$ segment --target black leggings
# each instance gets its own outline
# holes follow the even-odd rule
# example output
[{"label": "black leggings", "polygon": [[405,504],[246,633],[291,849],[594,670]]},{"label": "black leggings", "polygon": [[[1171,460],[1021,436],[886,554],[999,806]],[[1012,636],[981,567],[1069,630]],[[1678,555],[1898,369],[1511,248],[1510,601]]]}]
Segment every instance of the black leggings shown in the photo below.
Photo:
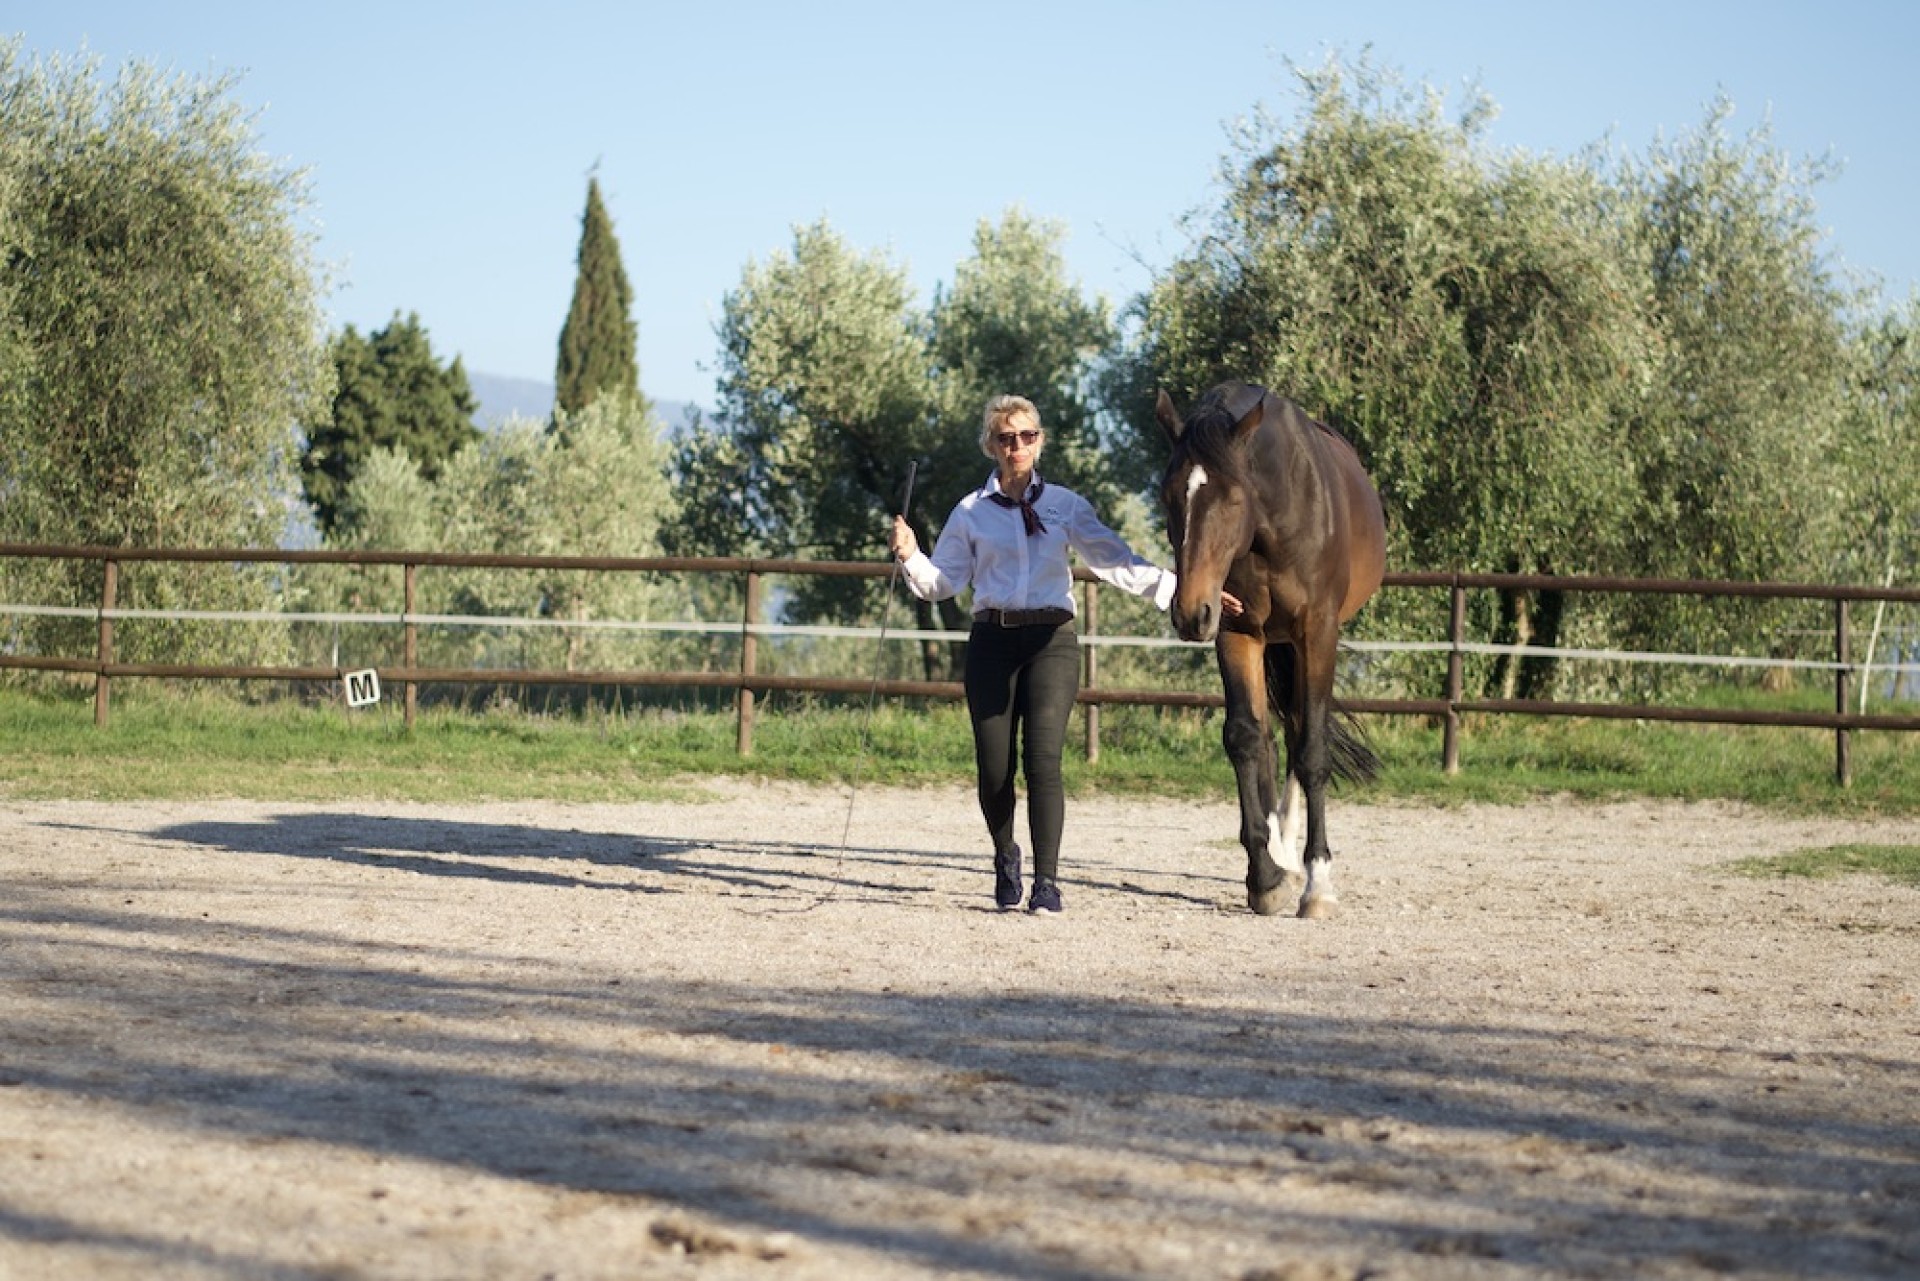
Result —
[{"label": "black leggings", "polygon": [[1010,627],[979,620],[970,631],[964,681],[975,744],[979,803],[997,854],[1010,849],[1014,842],[1016,740],[1028,791],[1028,820],[1034,876],[1055,879],[1064,820],[1064,793],[1060,768],[1066,731],[1079,686],[1081,661],[1072,624]]}]

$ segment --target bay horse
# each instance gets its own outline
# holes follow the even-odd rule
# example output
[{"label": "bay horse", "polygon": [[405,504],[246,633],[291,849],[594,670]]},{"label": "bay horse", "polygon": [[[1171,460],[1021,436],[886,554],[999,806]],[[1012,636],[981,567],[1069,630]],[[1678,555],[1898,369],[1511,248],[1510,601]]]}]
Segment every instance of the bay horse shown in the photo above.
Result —
[{"label": "bay horse", "polygon": [[[1371,779],[1379,763],[1353,728],[1332,709],[1339,630],[1381,586],[1385,565],[1385,526],[1380,498],[1353,447],[1332,429],[1311,419],[1300,407],[1262,387],[1231,381],[1206,392],[1183,420],[1163,389],[1155,413],[1173,445],[1161,492],[1178,581],[1169,612],[1176,632],[1187,641],[1214,641],[1226,704],[1223,744],[1237,778],[1249,908],[1260,915],[1276,914],[1304,881],[1297,914],[1305,919],[1330,916],[1335,906],[1325,814],[1325,790],[1331,777]],[[1270,714],[1280,718],[1286,751],[1285,798],[1277,792],[1275,746]],[[1222,589],[1240,599],[1242,612],[1223,617]],[[1304,823],[1304,867],[1296,847]]]}]

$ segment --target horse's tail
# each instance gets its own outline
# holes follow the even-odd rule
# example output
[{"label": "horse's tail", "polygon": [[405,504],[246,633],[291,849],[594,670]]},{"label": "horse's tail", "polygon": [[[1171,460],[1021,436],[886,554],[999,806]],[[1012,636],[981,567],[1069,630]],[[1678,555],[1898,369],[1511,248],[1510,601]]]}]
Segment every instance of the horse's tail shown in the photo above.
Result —
[{"label": "horse's tail", "polygon": [[[1363,725],[1349,713],[1333,709],[1327,718],[1330,760],[1335,779],[1358,784],[1370,783],[1378,777],[1381,765]],[[1271,716],[1284,724],[1293,716],[1286,693],[1293,687],[1296,649],[1290,644],[1272,644],[1266,647],[1267,687]]]},{"label": "horse's tail", "polygon": [[1371,744],[1363,724],[1350,713],[1336,710],[1329,716],[1330,748],[1335,778],[1356,784],[1367,784],[1376,780],[1381,770],[1381,762]]}]

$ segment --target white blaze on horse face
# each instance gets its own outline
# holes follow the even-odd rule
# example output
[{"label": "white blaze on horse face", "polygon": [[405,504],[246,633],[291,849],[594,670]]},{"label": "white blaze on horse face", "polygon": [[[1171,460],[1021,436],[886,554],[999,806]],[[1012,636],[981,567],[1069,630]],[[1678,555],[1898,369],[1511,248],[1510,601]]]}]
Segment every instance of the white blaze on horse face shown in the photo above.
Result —
[{"label": "white blaze on horse face", "polygon": [[1185,527],[1183,531],[1183,547],[1191,546],[1191,529],[1194,501],[1199,491],[1208,481],[1208,476],[1204,467],[1196,464],[1190,468],[1187,481],[1185,516]]}]

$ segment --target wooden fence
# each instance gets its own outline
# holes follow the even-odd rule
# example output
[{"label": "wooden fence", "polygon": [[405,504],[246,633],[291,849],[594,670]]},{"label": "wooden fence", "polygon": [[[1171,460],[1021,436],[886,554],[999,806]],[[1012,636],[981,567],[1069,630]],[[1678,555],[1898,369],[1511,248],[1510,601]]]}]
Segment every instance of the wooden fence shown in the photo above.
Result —
[{"label": "wooden fence", "polygon": [[[756,695],[775,690],[959,699],[964,695],[958,682],[821,677],[758,671],[758,638],[782,630],[764,619],[764,580],[772,576],[890,577],[893,567],[886,563],[724,558],[633,558],[241,549],[145,549],[0,543],[0,557],[98,562],[102,568],[98,606],[61,608],[0,602],[0,613],[78,614],[96,621],[96,651],[87,658],[0,653],[0,667],[88,674],[95,680],[95,724],[108,724],[111,684],[117,677],[339,682],[347,672],[337,667],[116,662],[113,639],[115,620],[149,617],[234,619],[233,613],[123,609],[116,604],[119,568],[128,562],[382,565],[402,568],[404,604],[400,615],[355,615],[357,622],[390,623],[402,628],[402,663],[377,670],[381,683],[401,688],[406,724],[413,725],[420,685],[513,683],[564,686],[721,688],[735,691],[739,752],[752,752]],[[1433,717],[1443,722],[1443,766],[1449,773],[1458,771],[1462,715],[1473,713],[1602,718],[1829,729],[1835,734],[1835,777],[1842,787],[1851,783],[1851,739],[1856,730],[1920,731],[1920,715],[1870,714],[1848,711],[1854,674],[1849,606],[1861,602],[1920,603],[1920,590],[1906,588],[1435,572],[1388,574],[1386,588],[1446,589],[1452,598],[1447,633],[1442,641],[1373,643],[1373,648],[1439,651],[1448,656],[1444,697],[1424,699],[1344,698],[1341,707],[1358,713]],[[1834,712],[1810,712],[1465,697],[1464,660],[1468,653],[1505,653],[1519,656],[1592,657],[1592,653],[1473,643],[1465,636],[1467,594],[1477,590],[1627,593],[1829,601],[1833,609],[1832,662]],[[739,668],[725,671],[527,670],[422,667],[418,663],[417,572],[428,567],[732,575],[744,578]],[[1088,757],[1099,753],[1099,709],[1106,704],[1219,707],[1220,694],[1107,687],[1099,682],[1098,644],[1083,647],[1086,670],[1079,701],[1086,706]],[[1100,637],[1096,581],[1082,569],[1075,574],[1085,585],[1079,628],[1088,639]]]}]

